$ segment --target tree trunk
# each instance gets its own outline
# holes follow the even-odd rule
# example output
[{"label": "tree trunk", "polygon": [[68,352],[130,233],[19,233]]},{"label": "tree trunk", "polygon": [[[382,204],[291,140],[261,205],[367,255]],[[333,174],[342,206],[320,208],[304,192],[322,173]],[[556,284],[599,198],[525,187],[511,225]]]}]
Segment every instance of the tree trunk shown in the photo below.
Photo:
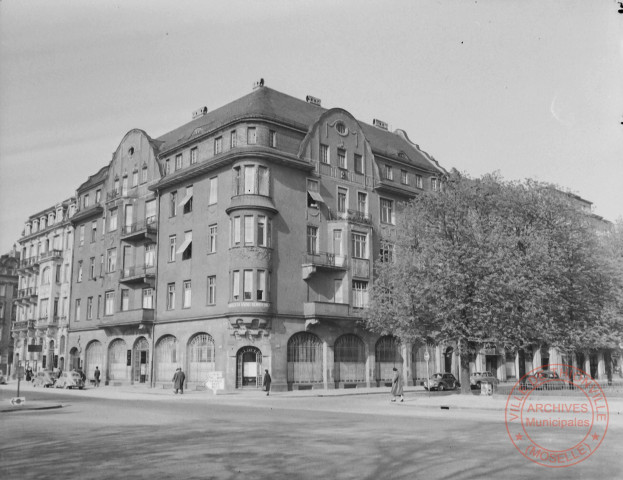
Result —
[{"label": "tree trunk", "polygon": [[460,362],[460,376],[459,381],[461,385],[461,393],[466,394],[471,394],[470,375],[469,362],[470,364],[470,354],[468,346],[468,342],[465,340],[459,340],[458,344],[459,348]]}]

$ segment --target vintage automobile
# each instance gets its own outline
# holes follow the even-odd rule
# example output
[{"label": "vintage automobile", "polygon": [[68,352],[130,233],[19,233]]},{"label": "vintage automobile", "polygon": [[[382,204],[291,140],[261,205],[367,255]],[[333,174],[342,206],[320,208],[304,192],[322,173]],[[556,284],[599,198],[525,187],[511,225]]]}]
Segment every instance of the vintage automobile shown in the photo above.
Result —
[{"label": "vintage automobile", "polygon": [[61,375],[57,380],[55,384],[55,388],[68,388],[66,389],[75,388],[84,389],[84,382],[80,373],[76,371],[64,371]]},{"label": "vintage automobile", "polygon": [[424,386],[426,390],[436,390],[440,391],[454,389],[460,387],[459,383],[452,373],[434,373],[430,379],[426,381]]},{"label": "vintage automobile", "polygon": [[470,376],[470,387],[473,389],[480,389],[482,383],[488,383],[494,386],[498,385],[499,381],[493,374],[494,373],[487,371],[482,372],[473,372]]},{"label": "vintage automobile", "polygon": [[38,371],[35,375],[32,381],[34,387],[38,387],[38,386],[46,388],[53,386],[56,380],[56,376],[52,372],[46,371]]},{"label": "vintage automobile", "polygon": [[560,377],[555,371],[543,370],[544,371],[539,371],[532,375],[529,375],[523,378],[520,385],[523,390],[560,390],[569,388],[570,386],[568,382]]}]

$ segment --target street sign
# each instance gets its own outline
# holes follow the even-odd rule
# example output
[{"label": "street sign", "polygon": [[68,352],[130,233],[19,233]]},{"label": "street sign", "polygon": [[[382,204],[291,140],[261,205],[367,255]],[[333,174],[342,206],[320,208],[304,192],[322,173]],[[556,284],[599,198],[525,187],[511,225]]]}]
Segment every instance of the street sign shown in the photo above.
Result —
[{"label": "street sign", "polygon": [[15,406],[19,406],[25,404],[25,397],[13,397],[11,400],[11,404]]}]

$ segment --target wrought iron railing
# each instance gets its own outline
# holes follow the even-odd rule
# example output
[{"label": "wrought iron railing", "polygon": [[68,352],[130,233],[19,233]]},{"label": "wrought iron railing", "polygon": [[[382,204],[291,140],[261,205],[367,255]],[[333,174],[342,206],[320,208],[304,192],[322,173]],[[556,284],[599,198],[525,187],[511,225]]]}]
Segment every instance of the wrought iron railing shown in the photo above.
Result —
[{"label": "wrought iron railing", "polygon": [[134,266],[125,268],[120,271],[120,278],[125,279],[140,276],[151,276],[155,275],[155,266],[147,266],[143,265],[141,266]]},{"label": "wrought iron railing", "polygon": [[127,235],[143,231],[144,229],[148,233],[157,233],[158,223],[155,216],[153,216],[146,219],[136,222],[131,225],[127,225],[122,228],[122,234]]},{"label": "wrought iron railing", "polygon": [[328,252],[319,252],[314,254],[308,253],[304,254],[303,259],[303,264],[309,264],[342,268],[347,268],[347,257]]},{"label": "wrought iron railing", "polygon": [[372,223],[372,216],[368,213],[361,211],[357,210],[349,209],[344,212],[336,212],[329,208],[329,220],[344,220],[357,223],[369,225]]}]

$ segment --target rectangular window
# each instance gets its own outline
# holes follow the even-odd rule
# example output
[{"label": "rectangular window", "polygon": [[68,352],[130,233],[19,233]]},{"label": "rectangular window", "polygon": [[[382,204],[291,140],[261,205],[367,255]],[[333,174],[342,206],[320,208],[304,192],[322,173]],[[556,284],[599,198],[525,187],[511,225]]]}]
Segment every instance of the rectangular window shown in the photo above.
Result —
[{"label": "rectangular window", "polygon": [[187,214],[192,212],[193,202],[193,187],[194,186],[190,185],[186,187],[186,194],[184,198],[180,204],[183,210],[183,214]]},{"label": "rectangular window", "polygon": [[358,206],[358,211],[363,214],[367,214],[368,209],[367,204],[367,194],[363,192],[358,192],[358,201],[357,208]]},{"label": "rectangular window", "polygon": [[232,280],[232,296],[234,300],[239,300],[240,294],[240,272],[236,270],[237,271],[233,271]]},{"label": "rectangular window", "polygon": [[91,243],[95,242],[96,241],[97,229],[97,221],[92,221],[91,236]]},{"label": "rectangular window", "polygon": [[153,309],[153,289],[151,288],[146,288],[142,290],[142,308],[145,309]]},{"label": "rectangular window", "polygon": [[360,174],[364,174],[364,169],[363,158],[361,155],[355,154],[354,157],[354,166],[355,172]]},{"label": "rectangular window", "polygon": [[182,255],[182,260],[187,260],[192,258],[192,231],[186,231],[185,234],[185,238],[183,243],[177,251],[178,255],[180,252]]},{"label": "rectangular window", "polygon": [[155,223],[157,219],[156,206],[157,208],[156,200],[150,200],[152,201],[147,201],[145,204],[145,213],[146,223],[149,225]]},{"label": "rectangular window", "polygon": [[217,302],[215,302],[216,298],[216,276],[208,276],[207,281],[208,290],[207,293],[207,302],[209,305],[213,305]]},{"label": "rectangular window", "polygon": [[128,178],[126,174],[122,179],[122,196],[127,196],[128,192]]},{"label": "rectangular window", "polygon": [[100,277],[102,277],[104,273],[104,254],[101,254],[100,257]]},{"label": "rectangular window", "polygon": [[327,145],[321,144],[320,147],[320,162],[325,164],[329,164],[330,163],[329,152],[329,148]]},{"label": "rectangular window", "polygon": [[257,282],[256,301],[267,301],[266,290],[266,270],[258,270],[257,275]]},{"label": "rectangular window", "polygon": [[241,240],[241,217],[237,216],[233,218],[233,244],[235,245],[239,245]]},{"label": "rectangular window", "polygon": [[182,154],[179,154],[175,156],[175,169],[176,171],[182,168]]},{"label": "rectangular window", "polygon": [[368,282],[362,281],[352,281],[352,306],[355,308],[365,308],[368,304]]},{"label": "rectangular window", "polygon": [[87,300],[87,320],[91,320],[93,317],[93,297],[88,297]]},{"label": "rectangular window", "polygon": [[109,316],[114,314],[114,307],[115,295],[114,291],[107,291],[109,292],[105,292],[105,296],[104,313],[105,316]]},{"label": "rectangular window", "polygon": [[75,302],[75,320],[78,321],[80,320],[81,316],[81,299],[76,299]]},{"label": "rectangular window", "polygon": [[132,187],[134,187],[138,186],[139,178],[138,170],[134,170],[132,176]]},{"label": "rectangular window", "polygon": [[119,209],[115,208],[109,211],[109,227],[108,231],[115,231],[117,228],[118,220],[117,222],[118,216],[118,210]]},{"label": "rectangular window", "polygon": [[147,244],[145,245],[144,254],[144,263],[145,267],[153,267],[155,264],[155,244],[151,243],[152,244]]},{"label": "rectangular window", "polygon": [[85,229],[85,225],[80,225],[79,232],[79,244],[80,246],[84,245]]},{"label": "rectangular window", "polygon": [[214,155],[220,154],[222,151],[222,137],[216,137],[214,141]]},{"label": "rectangular window", "polygon": [[171,164],[170,159],[166,159],[165,164],[165,175],[167,175],[171,173]]},{"label": "rectangular window", "polygon": [[388,180],[393,180],[393,171],[391,166],[386,164],[384,166],[384,178]]},{"label": "rectangular window", "polygon": [[101,199],[101,189],[97,189],[95,193],[95,203],[99,203]]},{"label": "rectangular window", "polygon": [[341,148],[337,148],[337,153],[338,167],[346,169],[347,168],[346,159],[346,151]]},{"label": "rectangular window", "polygon": [[258,169],[258,192],[260,195],[269,196],[269,171],[267,167],[259,166]]},{"label": "rectangular window", "polygon": [[141,182],[143,183],[147,182],[148,178],[148,169],[147,167],[143,167],[142,170],[142,175]]},{"label": "rectangular window", "polygon": [[182,308],[190,308],[191,306],[191,297],[192,293],[191,288],[191,282],[192,281],[188,280],[183,282],[183,303]]},{"label": "rectangular window", "polygon": [[380,248],[380,261],[386,263],[393,262],[394,254],[394,245],[385,241],[381,241]]},{"label": "rectangular window", "polygon": [[394,224],[394,215],[393,200],[391,200],[380,198],[380,219],[382,223]]},{"label": "rectangular window", "polygon": [[246,165],[244,168],[244,194],[252,194],[256,193],[255,186],[255,165]]},{"label": "rectangular window", "polygon": [[253,216],[247,215],[244,218],[244,239],[245,245],[252,245],[254,242],[254,220]]},{"label": "rectangular window", "polygon": [[214,225],[210,225],[209,228],[208,249],[208,253],[214,253],[216,252],[217,244],[217,226],[216,224]]},{"label": "rectangular window", "polygon": [[56,265],[55,276],[55,282],[57,283],[61,283],[61,265]]},{"label": "rectangular window", "polygon": [[267,241],[266,218],[265,216],[259,215],[257,218],[257,242],[258,246],[262,246],[264,247],[268,246]]},{"label": "rectangular window", "polygon": [[405,185],[407,185],[409,184],[408,177],[408,172],[405,170],[401,170],[401,183]]},{"label": "rectangular window", "polygon": [[276,148],[277,138],[277,136],[276,131],[270,130],[269,133],[269,146],[275,148]]},{"label": "rectangular window", "polygon": [[120,186],[119,180],[117,177],[114,181],[114,185],[113,192],[114,196],[116,196],[120,194],[120,189],[119,184]]},{"label": "rectangular window", "polygon": [[352,233],[352,256],[355,258],[360,258],[364,259],[368,258],[367,253],[367,236],[364,234]]},{"label": "rectangular window", "polygon": [[89,195],[87,194],[85,194],[83,198],[83,208],[87,208],[89,205]]},{"label": "rectangular window", "polygon": [[167,285],[167,302],[166,306],[167,310],[173,310],[175,307],[175,283],[171,283]]},{"label": "rectangular window", "polygon": [[307,253],[313,255],[318,253],[318,247],[317,243],[318,235],[318,227],[314,226],[307,226]]},{"label": "rectangular window", "polygon": [[256,132],[256,128],[254,127],[248,127],[247,130],[247,144],[249,145],[256,144],[257,138]]},{"label": "rectangular window", "polygon": [[172,217],[176,216],[177,210],[177,191],[175,191],[170,193],[170,217]]},{"label": "rectangular window", "polygon": [[81,282],[82,281],[83,273],[83,262],[79,260],[78,265],[77,282]]},{"label": "rectangular window", "polygon": [[91,257],[90,259],[89,270],[89,279],[93,280],[94,278],[95,280],[95,257]]},{"label": "rectangular window", "polygon": [[342,256],[343,255],[342,238],[342,231],[340,230],[334,230],[333,233],[333,251],[334,255],[338,256]]},{"label": "rectangular window", "polygon": [[107,254],[107,271],[108,273],[113,272],[116,270],[116,266],[117,254],[116,248],[111,248],[113,249],[108,249]]},{"label": "rectangular window", "polygon": [[122,289],[121,292],[121,300],[120,311],[128,311],[129,309],[129,290],[127,289]]},{"label": "rectangular window", "polygon": [[415,176],[415,181],[416,185],[415,186],[420,189],[423,188],[423,180],[421,175],[417,174]]},{"label": "rectangular window", "polygon": [[237,134],[236,130],[232,130],[230,134],[230,148],[234,148],[237,147]]},{"label": "rectangular window", "polygon": [[439,186],[438,179],[436,178],[431,178],[431,188],[433,191],[437,191],[439,190]]},{"label": "rectangular window", "polygon": [[197,148],[195,147],[190,150],[190,164],[193,165],[197,163]]},{"label": "rectangular window", "polygon": [[243,284],[244,300],[252,300],[253,284],[253,270],[244,270]]},{"label": "rectangular window", "polygon": [[218,199],[218,177],[212,177],[209,181],[209,194],[208,205],[212,205],[217,203]]},{"label": "rectangular window", "polygon": [[348,190],[344,188],[340,187],[338,187],[338,196],[337,209],[339,213],[346,213],[347,209],[347,196]]}]

